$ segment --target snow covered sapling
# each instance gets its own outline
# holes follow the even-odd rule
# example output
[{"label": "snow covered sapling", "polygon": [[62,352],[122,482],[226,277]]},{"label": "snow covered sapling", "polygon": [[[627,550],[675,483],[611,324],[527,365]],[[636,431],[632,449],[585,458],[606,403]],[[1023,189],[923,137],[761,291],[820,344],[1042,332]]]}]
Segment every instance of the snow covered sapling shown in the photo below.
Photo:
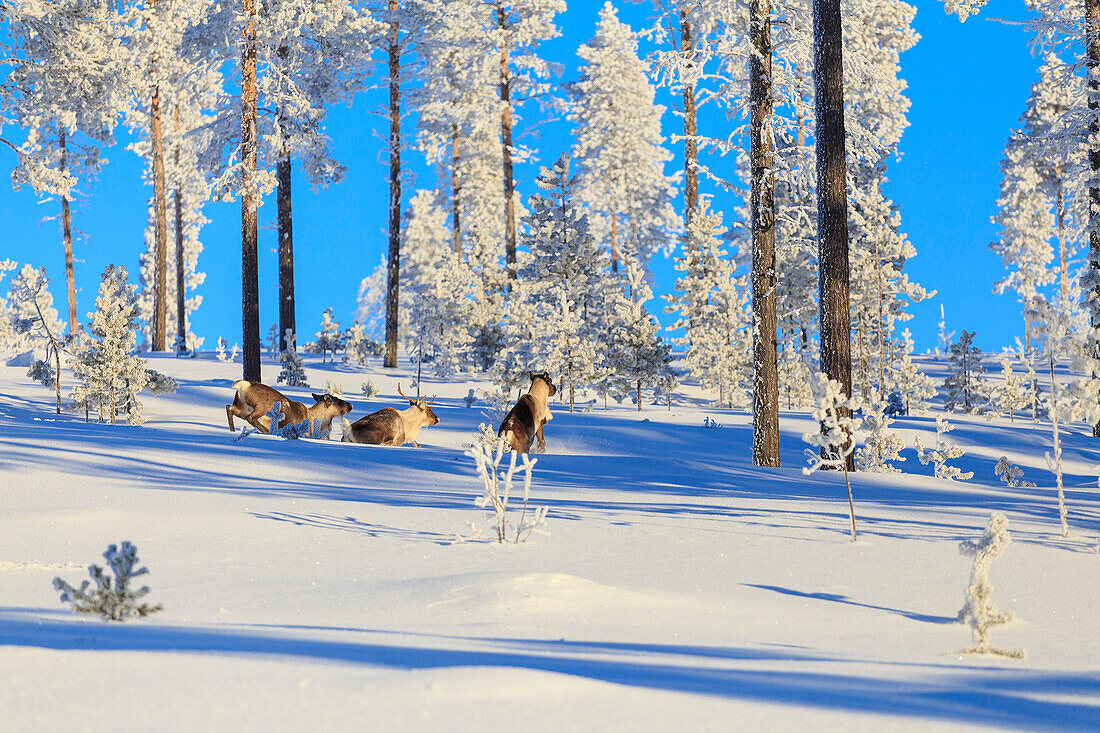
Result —
[{"label": "snow covered sapling", "polygon": [[1023,475],[1022,469],[1008,460],[1006,456],[1001,456],[995,467],[995,475],[1009,487],[1029,488],[1037,485],[1033,482],[1021,480]]},{"label": "snow covered sapling", "polygon": [[723,426],[709,416],[705,416],[702,427],[706,429],[718,429]]},{"label": "snow covered sapling", "polygon": [[269,357],[273,359],[278,356],[280,349],[278,325],[274,323],[269,330],[267,338],[267,350]]},{"label": "snow covered sapling", "polygon": [[1001,414],[1009,414],[1010,422],[1014,422],[1014,414],[1021,411],[1029,405],[1028,386],[1024,378],[1019,377],[1014,373],[1012,360],[1007,355],[1001,360],[1002,372],[1002,380],[991,389],[991,401],[996,411]]},{"label": "snow covered sapling", "polygon": [[328,378],[325,383],[323,389],[325,393],[335,396],[342,396],[343,394],[342,388],[334,379]]},{"label": "snow covered sapling", "polygon": [[974,472],[963,472],[958,467],[946,465],[947,461],[964,455],[965,451],[957,445],[945,440],[944,435],[954,429],[941,414],[936,417],[937,427],[937,446],[935,450],[926,450],[919,436],[915,440],[914,446],[921,464],[926,465],[930,462],[934,463],[934,475],[938,478],[945,478],[951,480],[958,479],[967,480],[973,477]]},{"label": "snow covered sapling", "polygon": [[975,412],[983,403],[983,397],[987,394],[981,350],[972,344],[975,333],[964,330],[958,342],[950,345],[949,362],[952,374],[944,380],[944,386],[947,391],[945,398],[945,408],[950,411],[955,411],[957,407],[968,413]]},{"label": "snow covered sapling", "polygon": [[805,449],[809,465],[801,470],[807,476],[820,469],[843,470],[849,499],[852,540],[857,540],[854,512],[854,505],[848,473],[848,459],[855,447],[853,436],[863,422],[850,414],[861,407],[861,401],[858,396],[846,397],[840,382],[830,379],[824,374],[819,372],[814,374],[811,384],[815,406],[812,414],[821,426],[820,430],[804,433],[803,440],[818,449]]},{"label": "snow covered sapling", "polygon": [[465,405],[467,409],[472,408],[473,405],[477,403],[477,398],[474,388],[470,388],[467,395],[463,399]]},{"label": "snow covered sapling", "polygon": [[321,353],[323,363],[327,354],[331,352],[334,362],[337,351],[344,346],[345,338],[340,329],[340,324],[332,318],[333,309],[329,307],[322,314],[321,330],[315,333],[316,340],[310,347],[311,353]]},{"label": "snow covered sapling", "polygon": [[227,343],[224,338],[219,336],[217,342],[215,353],[219,362],[226,363],[230,361],[230,359],[226,353],[226,349]]},{"label": "snow covered sapling", "polygon": [[[52,296],[48,293],[45,269],[34,270],[30,265],[25,265],[19,274],[11,283],[10,301],[11,316],[15,333],[29,337],[32,348],[39,343],[43,344],[47,361],[39,361],[32,365],[28,376],[55,390],[57,415],[61,413],[60,355],[66,344],[61,337],[62,324],[58,321],[56,312],[52,307]],[[54,363],[48,364],[51,357]]]},{"label": "snow covered sapling", "polygon": [[958,621],[970,624],[973,635],[973,643],[965,649],[963,653],[995,654],[1022,659],[1026,656],[1026,650],[1006,650],[990,646],[989,635],[992,627],[1013,620],[1012,612],[998,612],[991,598],[993,587],[989,580],[989,573],[992,561],[1002,554],[1010,542],[1007,526],[1008,521],[1004,514],[997,513],[992,515],[981,539],[977,542],[963,541],[959,546],[961,554],[974,558],[964,604],[958,615]]},{"label": "snow covered sapling", "polygon": [[381,355],[381,347],[377,342],[367,337],[363,325],[357,322],[353,322],[352,326],[347,329],[344,335],[345,361],[362,366],[366,364],[368,357]]},{"label": "snow covered sapling", "polygon": [[366,397],[371,398],[377,394],[377,389],[372,379],[367,379],[369,380],[361,384],[361,390]]},{"label": "snow covered sapling", "polygon": [[857,466],[860,471],[884,473],[900,473],[902,470],[893,465],[891,461],[903,462],[907,460],[898,453],[905,446],[899,435],[888,428],[894,421],[889,412],[887,403],[873,398],[864,411],[863,425],[868,431],[864,447],[857,450],[856,454]]},{"label": "snow covered sapling", "polygon": [[152,606],[139,600],[151,591],[146,585],[134,591],[130,587],[131,579],[148,573],[147,567],[135,568],[138,562],[136,546],[125,540],[120,549],[112,544],[103,555],[114,576],[114,583],[105,573],[104,568],[94,564],[89,567],[89,573],[97,588],[89,591],[90,581],[84,580],[78,589],[58,577],[53,580],[53,587],[61,593],[60,601],[73,604],[73,609],[80,613],[99,616],[105,621],[123,621],[133,616],[144,617],[163,609],[162,603]]},{"label": "snow covered sapling", "polygon": [[[490,443],[476,441],[466,454],[474,459],[477,471],[484,485],[484,494],[475,500],[475,504],[480,507],[491,506],[494,512],[498,542],[504,543],[507,535],[507,510],[517,468],[517,454],[523,462],[519,468],[523,476],[523,505],[520,519],[515,528],[514,543],[527,539],[534,530],[545,523],[547,507],[535,508],[528,517],[528,505],[532,472],[537,460],[510,450],[506,440],[497,438]],[[509,454],[509,462],[506,469],[500,467],[505,453]]]},{"label": "snow covered sapling", "polygon": [[277,378],[277,383],[284,384],[288,386],[299,386],[308,387],[307,381],[302,360],[297,354],[295,345],[296,337],[292,330],[287,329],[286,336],[287,350],[281,353],[280,358],[282,368]]},{"label": "snow covered sapling", "polygon": [[234,362],[240,352],[240,348],[239,343],[235,342],[231,349],[230,353],[228,357],[228,362]]}]

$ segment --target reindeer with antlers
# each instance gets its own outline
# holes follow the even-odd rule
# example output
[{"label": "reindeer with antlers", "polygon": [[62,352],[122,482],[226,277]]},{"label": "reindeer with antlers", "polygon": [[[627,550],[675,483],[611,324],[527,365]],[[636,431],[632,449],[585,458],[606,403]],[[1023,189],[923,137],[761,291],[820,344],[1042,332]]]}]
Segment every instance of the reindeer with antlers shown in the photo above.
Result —
[{"label": "reindeer with antlers", "polygon": [[410,441],[414,447],[421,447],[416,440],[421,427],[439,424],[439,419],[429,406],[436,399],[410,398],[404,394],[399,383],[397,389],[399,395],[409,401],[410,407],[404,410],[387,407],[366,416],[351,424],[344,418],[342,442],[381,445],[400,446]]}]

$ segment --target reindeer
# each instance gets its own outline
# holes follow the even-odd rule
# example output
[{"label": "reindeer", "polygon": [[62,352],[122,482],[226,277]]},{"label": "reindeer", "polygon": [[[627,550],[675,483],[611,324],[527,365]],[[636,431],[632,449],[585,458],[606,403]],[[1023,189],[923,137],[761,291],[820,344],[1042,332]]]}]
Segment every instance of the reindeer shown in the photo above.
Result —
[{"label": "reindeer", "polygon": [[315,404],[308,407],[302,403],[290,399],[275,389],[260,383],[254,383],[244,380],[238,380],[232,385],[236,391],[233,404],[226,406],[229,429],[235,431],[234,416],[240,417],[263,432],[270,432],[270,419],[267,415],[275,402],[279,402],[284,418],[276,428],[281,428],[289,424],[296,424],[308,419],[310,423],[309,430],[312,435],[314,420],[321,419],[320,433],[324,436],[330,428],[332,420],[336,417],[346,415],[354,408],[350,403],[329,394],[312,394]]},{"label": "reindeer", "polygon": [[538,452],[545,452],[546,448],[542,427],[553,418],[547,404],[548,397],[555,395],[557,390],[548,372],[537,373],[529,372],[531,386],[527,394],[523,395],[504,418],[498,431],[498,436],[503,437],[514,452],[528,453],[536,438],[538,442]]},{"label": "reindeer", "polygon": [[401,411],[389,407],[381,409],[362,418],[353,423],[344,420],[343,442],[380,445],[401,446],[408,442],[417,448],[422,447],[416,440],[421,427],[439,424],[439,419],[429,406],[436,400],[434,396],[429,400],[419,398],[415,399],[406,396],[398,383],[397,390],[399,395],[409,401],[410,407]]}]

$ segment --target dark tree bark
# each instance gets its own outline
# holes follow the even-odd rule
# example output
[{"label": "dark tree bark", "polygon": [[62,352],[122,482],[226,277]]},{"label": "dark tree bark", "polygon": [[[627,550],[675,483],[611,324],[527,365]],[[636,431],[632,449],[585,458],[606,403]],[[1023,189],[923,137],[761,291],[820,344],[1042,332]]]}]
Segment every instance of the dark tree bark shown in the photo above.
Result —
[{"label": "dark tree bark", "polygon": [[[511,98],[509,59],[507,49],[502,47],[500,59],[500,97],[502,104],[502,150],[503,172],[503,190],[505,206],[505,250],[507,277],[511,280],[516,279],[516,228],[514,200],[514,179],[512,154],[513,114]],[[498,28],[503,32],[507,28],[505,7],[497,3]]]},{"label": "dark tree bark", "polygon": [[[821,368],[828,377],[840,383],[846,396],[851,397],[852,390],[850,328],[849,263],[847,217],[846,165],[843,91],[842,26],[839,0],[814,0],[814,76],[815,88],[818,216],[819,268],[819,316],[821,340]],[[854,460],[850,454],[847,460],[849,470],[854,470]]]},{"label": "dark tree bark", "polygon": [[284,141],[284,148],[277,164],[277,222],[279,277],[279,342],[281,351],[287,351],[290,347],[286,340],[287,329],[296,334],[293,243],[292,202],[292,190],[291,186],[292,166],[290,152]]},{"label": "dark tree bark", "polygon": [[[177,327],[176,349],[178,353],[187,351],[187,330],[185,300],[184,256],[184,242],[182,206],[182,180],[177,180],[175,194],[175,250]],[[180,170],[181,154],[179,141],[180,129],[179,105],[175,109],[175,132],[177,137],[176,141],[174,159],[177,177],[182,178]]]},{"label": "dark tree bark", "polygon": [[257,242],[257,198],[252,178],[257,166],[257,96],[256,73],[257,58],[256,45],[256,11],[255,0],[242,0],[247,22],[242,53],[242,124],[241,143],[243,164],[241,202],[242,242],[242,300],[243,380],[261,382],[258,291]]},{"label": "dark tree bark", "polygon": [[[698,203],[697,160],[698,156],[696,136],[696,106],[694,82],[682,84],[684,143],[684,162],[685,184],[684,188],[685,208],[685,224],[690,224],[690,218]],[[680,8],[680,46],[682,54],[690,54],[693,50],[693,39],[691,26],[688,17],[689,8]]]},{"label": "dark tree bark", "polygon": [[[398,364],[397,342],[398,336],[399,285],[400,265],[401,173],[400,142],[400,60],[401,52],[399,40],[400,29],[397,22],[391,22],[388,51],[390,128],[389,137],[389,176],[390,180],[389,213],[388,274],[387,288],[385,353],[383,367],[396,368]],[[391,13],[396,12],[397,0],[389,0],[388,6]]]},{"label": "dark tree bark", "polygon": [[[1094,143],[1087,153],[1092,174],[1089,189],[1090,212],[1089,221],[1089,275],[1092,279],[1092,293],[1091,324],[1094,330],[1100,326],[1100,267],[1100,187],[1095,183],[1100,175],[1100,147]],[[1100,134],[1100,80],[1097,75],[1100,64],[1100,0],[1085,0],[1087,60],[1089,73],[1088,92],[1088,107],[1090,111],[1089,136],[1092,141]],[[1100,343],[1093,343],[1094,360],[1100,357]],[[1100,437],[1100,420],[1093,427],[1093,437]],[[1094,374],[1093,379],[1100,378],[1100,375]]]},{"label": "dark tree bark", "polygon": [[771,85],[772,56],[770,32],[770,0],[750,0],[750,44],[752,51],[749,63],[750,79],[750,151],[752,175],[751,206],[751,224],[753,249],[752,276],[754,380],[753,421],[753,461],[755,465],[776,467],[780,466],[778,406],[776,279],[775,220]]},{"label": "dark tree bark", "polygon": [[[61,202],[62,232],[65,263],[68,306],[69,328],[70,334],[78,338],[79,331],[78,326],[75,293],[75,282],[71,230],[71,216],[68,196],[61,196]],[[63,173],[66,169],[67,161],[66,134],[64,129],[59,129],[60,168]]]},{"label": "dark tree bark", "polygon": [[[167,311],[166,294],[167,272],[166,189],[164,163],[163,136],[160,103],[159,86],[154,86],[150,105],[152,154],[154,185],[154,282],[153,351],[166,351],[166,325]],[[156,72],[157,59],[155,53],[151,60],[153,74]]]}]

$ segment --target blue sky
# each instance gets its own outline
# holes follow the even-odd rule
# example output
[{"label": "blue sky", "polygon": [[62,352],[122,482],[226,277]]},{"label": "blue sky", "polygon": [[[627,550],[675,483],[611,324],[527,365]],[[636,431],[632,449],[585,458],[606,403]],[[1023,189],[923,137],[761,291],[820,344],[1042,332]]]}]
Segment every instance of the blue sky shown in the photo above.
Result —
[{"label": "blue sky", "polygon": [[[999,259],[986,249],[996,232],[990,221],[998,191],[1000,157],[1004,142],[1019,117],[1038,66],[1021,28],[986,18],[1020,19],[1026,12],[1021,1],[998,0],[964,24],[944,14],[940,2],[923,3],[914,24],[922,40],[902,57],[902,75],[909,82],[910,124],[900,143],[901,160],[890,165],[888,193],[900,207],[903,227],[919,254],[908,266],[910,277],[938,295],[912,309],[915,317],[908,325],[921,351],[935,346],[940,303],[945,307],[949,330],[975,330],[980,348],[998,351],[1022,332],[1019,306],[1011,296],[993,296],[992,283],[1004,275]],[[294,181],[296,280],[299,332],[305,336],[317,329],[322,311],[330,305],[345,326],[352,321],[359,281],[376,267],[386,248],[387,171],[376,130],[384,129],[384,121],[373,114],[381,98],[362,94],[351,108],[332,109],[329,126],[337,157],[349,168],[344,183],[315,193],[299,174]],[[75,245],[78,309],[81,319],[93,307],[100,272],[106,264],[121,263],[136,277],[149,190],[141,184],[141,162],[120,145],[106,153],[110,162],[93,186],[85,186],[74,225],[86,235]],[[202,307],[193,315],[191,327],[211,345],[221,335],[231,343],[240,339],[240,240],[239,203],[209,205],[199,269],[206,273]],[[46,267],[58,311],[65,314],[63,257],[57,220],[42,221],[57,214],[58,203],[39,204],[29,189],[16,193],[6,186],[0,192],[0,218],[6,229],[0,256]],[[562,37],[547,44],[547,57],[565,65],[564,80],[577,77],[576,48],[592,36],[601,2],[573,2],[561,21]],[[277,321],[274,196],[260,209],[261,334]],[[535,143],[543,160],[552,160],[571,145],[568,122],[547,126]],[[670,261],[658,256],[653,265],[658,293],[668,291],[676,278]],[[650,11],[647,4],[620,4],[620,18],[638,28]],[[526,166],[517,170],[518,188],[525,196],[532,191],[534,170]],[[716,206],[731,213],[736,202],[728,195],[716,197]],[[681,123],[668,109],[664,119],[665,131],[674,132]],[[658,100],[668,108],[673,100],[661,89]],[[431,176],[420,166],[421,185],[430,185]]]}]

